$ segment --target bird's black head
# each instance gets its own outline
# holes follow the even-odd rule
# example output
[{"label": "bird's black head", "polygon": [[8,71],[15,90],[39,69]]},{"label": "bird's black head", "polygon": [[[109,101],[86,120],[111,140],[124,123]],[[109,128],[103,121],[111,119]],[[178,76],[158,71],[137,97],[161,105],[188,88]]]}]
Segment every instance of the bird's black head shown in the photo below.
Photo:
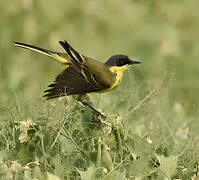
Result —
[{"label": "bird's black head", "polygon": [[115,66],[122,67],[120,66],[130,65],[142,63],[137,61],[131,61],[133,60],[129,59],[129,57],[125,55],[115,55],[111,57],[105,62],[106,65],[111,66]]}]

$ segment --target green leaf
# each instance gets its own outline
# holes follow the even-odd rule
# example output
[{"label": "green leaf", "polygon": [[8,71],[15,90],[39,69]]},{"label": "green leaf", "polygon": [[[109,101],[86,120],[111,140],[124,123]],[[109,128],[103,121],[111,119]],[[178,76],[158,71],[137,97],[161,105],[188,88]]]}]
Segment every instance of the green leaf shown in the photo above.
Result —
[{"label": "green leaf", "polygon": [[90,166],[87,170],[86,172],[78,170],[80,171],[77,172],[79,172],[82,180],[94,180],[95,178],[95,167],[94,166]]},{"label": "green leaf", "polygon": [[168,157],[160,156],[156,155],[157,158],[160,164],[159,168],[161,172],[162,173],[166,176],[170,178],[171,178],[175,171],[176,171],[178,159],[177,160],[177,156],[173,156],[173,155]]},{"label": "green leaf", "polygon": [[139,137],[138,135],[134,134],[133,137],[133,139],[130,137],[127,138],[127,144],[128,148],[130,151],[134,159],[135,159],[141,155],[143,153],[147,152],[151,152],[151,148],[150,144],[148,144],[146,140]]},{"label": "green leaf", "polygon": [[136,160],[134,160],[129,172],[130,176],[132,176],[138,179],[141,179],[147,176],[153,172],[155,170],[149,165],[150,159],[151,158],[149,158],[147,153],[143,153],[145,154],[141,154],[143,155],[141,156]]},{"label": "green leaf", "polygon": [[48,172],[47,173],[47,180],[61,180],[59,177]]},{"label": "green leaf", "polygon": [[116,171],[114,175],[114,180],[127,180],[127,178],[125,176],[126,172],[124,171],[122,172]]}]

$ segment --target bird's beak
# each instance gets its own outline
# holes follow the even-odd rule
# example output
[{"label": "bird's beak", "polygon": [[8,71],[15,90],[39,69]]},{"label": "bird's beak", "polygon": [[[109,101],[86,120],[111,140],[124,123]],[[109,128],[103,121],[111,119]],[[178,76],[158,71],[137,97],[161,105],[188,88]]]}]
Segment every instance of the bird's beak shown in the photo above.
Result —
[{"label": "bird's beak", "polygon": [[142,62],[130,60],[128,64],[128,65],[139,64]]}]

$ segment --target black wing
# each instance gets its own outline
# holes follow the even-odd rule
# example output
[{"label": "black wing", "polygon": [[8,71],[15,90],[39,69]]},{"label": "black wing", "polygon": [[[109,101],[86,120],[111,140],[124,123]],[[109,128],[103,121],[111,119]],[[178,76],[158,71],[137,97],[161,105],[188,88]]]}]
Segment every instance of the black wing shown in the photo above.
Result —
[{"label": "black wing", "polygon": [[48,86],[51,88],[43,92],[47,93],[43,96],[48,98],[46,99],[51,99],[60,97],[62,96],[79,94],[81,95],[92,92],[100,91],[106,89],[110,87],[110,83],[103,83],[100,79],[95,73],[90,71],[85,62],[85,58],[82,56],[76,51],[66,42],[60,41],[60,43],[67,53],[71,58],[71,62],[68,68],[65,69],[61,74],[57,76],[55,82],[52,84]]},{"label": "black wing", "polygon": [[[69,95],[82,94],[82,95],[87,93],[99,91],[108,88],[107,86],[101,86],[101,84],[97,83],[97,80],[95,79],[95,75],[90,74],[90,73],[85,70],[84,71],[85,74],[83,75],[81,71],[75,64],[71,64],[71,66],[64,70],[61,74],[57,76],[55,81],[54,83],[49,85],[50,89],[49,89],[43,92],[47,93],[43,96],[47,98],[48,99],[46,100],[51,99]],[[86,76],[87,78],[84,77]]]}]

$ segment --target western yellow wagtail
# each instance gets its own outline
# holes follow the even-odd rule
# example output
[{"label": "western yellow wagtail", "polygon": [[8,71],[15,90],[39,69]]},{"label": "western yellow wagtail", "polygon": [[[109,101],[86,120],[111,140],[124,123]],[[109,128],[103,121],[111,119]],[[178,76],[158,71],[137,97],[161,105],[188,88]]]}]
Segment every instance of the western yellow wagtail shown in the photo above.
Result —
[{"label": "western yellow wagtail", "polygon": [[64,70],[58,75],[53,83],[49,85],[50,89],[46,90],[44,96],[47,100],[64,96],[73,95],[79,95],[78,100],[84,105],[89,107],[103,118],[106,117],[89,104],[83,101],[83,96],[89,93],[95,92],[102,93],[113,90],[121,83],[124,71],[129,67],[135,64],[139,64],[141,62],[131,60],[128,56],[119,54],[120,55],[115,55],[111,57],[104,63],[88,57],[79,53],[69,45],[68,41],[58,41],[64,49],[65,49],[66,53],[50,51],[42,48],[27,44],[18,42],[15,42],[15,45],[24,48],[28,49],[44,54],[53,58],[64,66]]}]

